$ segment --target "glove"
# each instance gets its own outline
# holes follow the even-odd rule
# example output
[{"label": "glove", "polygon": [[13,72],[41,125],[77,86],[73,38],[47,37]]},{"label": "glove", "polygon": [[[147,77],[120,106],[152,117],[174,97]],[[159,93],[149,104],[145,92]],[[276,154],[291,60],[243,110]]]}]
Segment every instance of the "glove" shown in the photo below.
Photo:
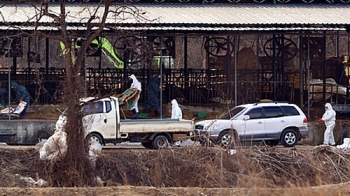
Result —
[{"label": "glove", "polygon": [[319,118],[318,122],[321,123],[323,122],[322,118]]}]

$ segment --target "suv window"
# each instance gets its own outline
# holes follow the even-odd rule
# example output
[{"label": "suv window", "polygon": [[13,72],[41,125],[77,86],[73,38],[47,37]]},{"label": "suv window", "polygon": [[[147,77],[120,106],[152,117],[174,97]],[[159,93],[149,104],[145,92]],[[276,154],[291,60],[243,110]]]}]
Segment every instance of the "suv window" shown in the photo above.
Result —
[{"label": "suv window", "polygon": [[289,116],[300,115],[300,114],[297,109],[293,106],[281,106],[286,116]]},{"label": "suv window", "polygon": [[230,119],[245,109],[247,108],[244,107],[236,107],[234,108],[228,112],[223,114],[223,115],[218,118],[220,119]]},{"label": "suv window", "polygon": [[84,107],[83,112],[84,116],[91,114],[103,113],[103,102],[99,101],[101,102],[97,102],[86,104]]},{"label": "suv window", "polygon": [[262,112],[261,108],[256,108],[252,109],[245,114],[250,116],[250,119],[257,119],[262,117]]},{"label": "suv window", "polygon": [[279,106],[272,106],[270,107],[264,107],[265,115],[266,118],[271,118],[284,116],[284,114],[282,110]]}]

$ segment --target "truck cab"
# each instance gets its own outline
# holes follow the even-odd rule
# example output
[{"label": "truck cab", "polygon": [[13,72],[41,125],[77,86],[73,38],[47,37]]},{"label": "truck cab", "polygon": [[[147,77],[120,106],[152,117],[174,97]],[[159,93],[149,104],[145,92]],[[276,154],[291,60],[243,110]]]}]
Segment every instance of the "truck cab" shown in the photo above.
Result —
[{"label": "truck cab", "polygon": [[113,97],[109,98],[104,98],[92,101],[92,98],[88,98],[80,99],[81,102],[84,103],[83,112],[84,115],[83,120],[84,127],[87,135],[92,135],[92,139],[96,139],[99,143],[104,144],[104,140],[115,139],[117,136],[118,125],[120,124],[120,117],[118,99]]}]

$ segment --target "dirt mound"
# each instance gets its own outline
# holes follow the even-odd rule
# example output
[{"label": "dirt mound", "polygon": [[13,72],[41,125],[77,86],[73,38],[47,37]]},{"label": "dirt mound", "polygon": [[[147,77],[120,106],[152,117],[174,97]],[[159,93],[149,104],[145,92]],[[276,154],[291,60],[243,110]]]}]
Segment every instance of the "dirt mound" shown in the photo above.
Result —
[{"label": "dirt mound", "polygon": [[53,106],[49,105],[44,105],[46,106],[36,107],[38,108],[34,108],[29,112],[28,110],[26,117],[28,119],[38,119],[53,120],[57,120],[61,112]]}]

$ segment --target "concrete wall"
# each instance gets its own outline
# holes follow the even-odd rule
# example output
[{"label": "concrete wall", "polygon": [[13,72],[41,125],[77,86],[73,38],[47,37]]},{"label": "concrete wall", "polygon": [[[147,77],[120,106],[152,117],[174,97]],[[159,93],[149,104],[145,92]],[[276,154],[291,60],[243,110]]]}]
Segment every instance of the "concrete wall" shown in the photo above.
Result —
[{"label": "concrete wall", "polygon": [[[53,134],[56,120],[28,120],[30,119],[19,120],[0,120],[0,142],[5,142],[9,144],[30,145],[34,145],[38,143],[40,139],[46,139]],[[318,145],[323,144],[323,139],[325,128],[326,130],[324,123],[312,122],[308,123],[309,130],[309,134],[306,138],[301,140],[298,144],[311,145]],[[350,120],[337,120],[336,125],[334,129],[334,133],[336,144],[338,145],[342,144],[344,137],[350,137]],[[213,111],[220,111],[217,113],[222,113],[223,108],[217,108]],[[1,134],[13,134],[10,136],[1,136]],[[344,125],[349,124],[347,129],[344,131]],[[203,111],[214,112],[207,109]]]},{"label": "concrete wall", "polygon": [[5,142],[9,144],[29,145],[33,145],[38,143],[42,139],[46,139],[53,134],[56,120],[19,120],[0,120],[0,142]]}]

